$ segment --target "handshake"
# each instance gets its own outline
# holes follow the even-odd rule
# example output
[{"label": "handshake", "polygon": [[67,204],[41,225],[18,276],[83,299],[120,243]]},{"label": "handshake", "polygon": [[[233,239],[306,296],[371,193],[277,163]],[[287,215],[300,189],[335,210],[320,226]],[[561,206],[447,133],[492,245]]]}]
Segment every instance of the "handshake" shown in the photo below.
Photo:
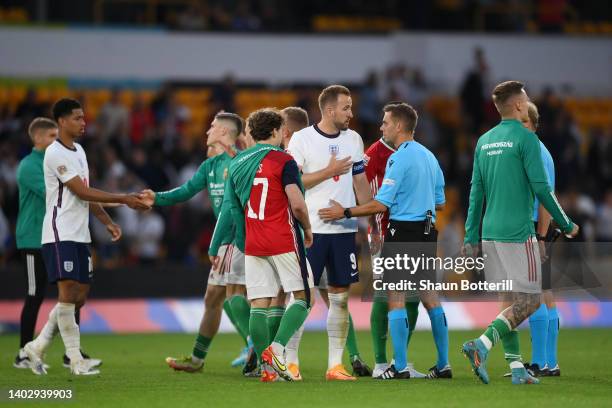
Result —
[{"label": "handshake", "polygon": [[138,193],[134,193],[126,194],[120,204],[126,204],[129,208],[140,211],[146,211],[150,210],[154,203],[155,199],[155,192],[149,189],[145,189]]}]

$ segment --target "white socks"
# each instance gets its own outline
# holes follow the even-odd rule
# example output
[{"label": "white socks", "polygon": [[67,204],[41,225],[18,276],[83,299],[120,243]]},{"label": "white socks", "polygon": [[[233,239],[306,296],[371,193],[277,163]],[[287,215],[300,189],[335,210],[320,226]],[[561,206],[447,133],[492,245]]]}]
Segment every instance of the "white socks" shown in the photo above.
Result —
[{"label": "white socks", "polygon": [[341,293],[328,293],[329,303],[329,309],[327,319],[328,345],[329,352],[328,357],[328,370],[342,363],[342,358],[347,338],[349,325],[348,296],[348,291]]},{"label": "white socks", "polygon": [[479,338],[482,342],[484,345],[486,349],[490,351],[493,346],[492,342],[491,341],[488,337],[483,334]]},{"label": "white socks", "polygon": [[75,316],[75,304],[67,303],[58,303],[56,307],[57,311],[57,320],[60,333],[66,349],[66,354],[73,364],[82,359],[82,356],[80,350],[80,336],[79,327],[76,323]]},{"label": "white socks", "polygon": [[304,323],[292,336],[288,342],[285,349],[286,353],[286,360],[287,364],[291,364],[291,363],[295,364],[299,366],[299,362],[298,351],[300,343],[304,330]]},{"label": "white socks", "polygon": [[49,317],[47,322],[38,336],[32,342],[35,348],[35,349],[39,350],[41,354],[44,353],[51,343],[54,337],[58,331],[58,322],[57,318],[58,314],[58,308],[59,304],[56,304],[49,314]]}]

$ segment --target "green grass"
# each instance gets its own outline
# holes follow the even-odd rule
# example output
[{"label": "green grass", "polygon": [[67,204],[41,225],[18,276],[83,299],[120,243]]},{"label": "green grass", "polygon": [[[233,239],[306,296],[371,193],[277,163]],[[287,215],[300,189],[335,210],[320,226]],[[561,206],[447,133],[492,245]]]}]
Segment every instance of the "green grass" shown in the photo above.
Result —
[{"label": "green grass", "polygon": [[[612,330],[562,330],[559,345],[562,373],[561,378],[544,378],[540,386],[512,386],[509,379],[501,377],[507,369],[500,346],[494,351],[489,359],[490,385],[481,384],[471,372],[468,362],[459,353],[460,344],[465,340],[477,336],[477,332],[453,331],[450,335],[450,357],[454,375],[452,380],[378,381],[365,377],[353,383],[326,383],[323,378],[327,359],[326,333],[305,333],[300,354],[304,381],[300,383],[261,383],[256,379],[241,377],[239,369],[230,368],[229,363],[236,355],[241,345],[237,335],[219,335],[214,341],[203,374],[174,373],[164,364],[164,357],[187,354],[192,346],[193,336],[181,334],[123,335],[84,335],[82,341],[84,349],[91,354],[104,360],[101,375],[89,377],[73,377],[61,365],[62,343],[57,338],[46,360],[52,366],[47,377],[36,377],[28,370],[18,370],[11,367],[18,338],[14,335],[0,336],[0,388],[72,388],[76,396],[70,407],[226,407],[345,407],[358,406],[370,408],[399,406],[472,407],[484,406],[488,408],[510,406],[520,408],[528,406],[574,407],[612,406],[612,360],[609,353],[612,348]],[[412,339],[410,358],[422,372],[435,362],[435,351],[430,332],[416,332]],[[358,335],[363,357],[372,364],[372,351],[369,333],[361,331]],[[522,348],[528,351],[528,331],[522,331]],[[30,405],[22,402],[18,406]]]}]

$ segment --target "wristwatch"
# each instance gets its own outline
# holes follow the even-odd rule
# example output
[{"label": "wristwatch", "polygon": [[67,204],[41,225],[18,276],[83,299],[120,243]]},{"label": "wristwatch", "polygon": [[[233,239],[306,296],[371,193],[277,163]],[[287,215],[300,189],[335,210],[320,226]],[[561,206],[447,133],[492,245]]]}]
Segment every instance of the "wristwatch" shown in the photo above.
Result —
[{"label": "wristwatch", "polygon": [[352,214],[350,208],[345,208],[344,210],[344,214],[345,218],[349,219],[352,218]]},{"label": "wristwatch", "polygon": [[545,241],[546,239],[546,237],[539,234],[536,234],[536,237],[538,241]]}]

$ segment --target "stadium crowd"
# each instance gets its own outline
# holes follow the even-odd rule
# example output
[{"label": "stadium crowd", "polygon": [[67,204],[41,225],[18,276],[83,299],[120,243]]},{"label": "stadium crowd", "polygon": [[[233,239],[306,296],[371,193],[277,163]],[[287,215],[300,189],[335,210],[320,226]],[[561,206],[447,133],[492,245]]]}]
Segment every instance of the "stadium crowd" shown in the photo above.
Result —
[{"label": "stadium crowd", "polygon": [[57,23],[102,24],[168,27],[175,30],[249,32],[387,32],[399,29],[414,30],[459,31],[524,32],[603,34],[612,32],[609,10],[605,2],[594,0],[589,1],[567,0],[533,0],[529,1],[501,0],[474,1],[468,0],[425,0],[411,1],[389,0],[378,2],[362,0],[312,1],[290,2],[274,0],[145,0],[126,2],[82,0],[76,3],[68,0],[53,0],[53,7],[48,7],[41,11],[38,7],[45,2],[5,0],[0,8],[0,21],[19,23],[30,21]]},{"label": "stadium crowd", "polygon": [[[91,185],[109,191],[139,191],[146,187],[159,192],[180,185],[191,177],[205,157],[205,128],[198,139],[187,135],[186,126],[190,118],[190,109],[175,98],[175,89],[170,85],[160,88],[149,104],[137,97],[131,108],[121,103],[117,89],[94,117],[88,117],[86,135],[81,142],[89,154]],[[477,49],[473,69],[468,72],[456,96],[459,105],[457,121],[443,120],[429,102],[436,89],[419,70],[401,65],[391,66],[383,72],[371,72],[362,84],[351,85],[357,101],[351,126],[361,134],[367,146],[378,138],[382,104],[392,100],[407,101],[417,109],[419,116],[416,138],[436,154],[446,176],[448,190],[456,192],[457,199],[441,237],[441,242],[458,248],[462,239],[474,146],[479,135],[496,124],[499,118],[489,96],[490,84],[486,57]],[[582,226],[580,239],[612,242],[612,129],[608,127],[579,128],[563,101],[572,91],[546,89],[535,100],[541,115],[539,134],[555,160],[558,196],[568,215]],[[197,262],[205,258],[214,223],[211,207],[205,195],[201,193],[186,204],[138,213],[123,207],[108,209],[123,229],[124,237],[120,245],[111,244],[102,225],[92,222],[92,234],[99,259],[108,267],[165,259],[184,262]],[[16,255],[14,235],[18,206],[16,171],[20,159],[30,152],[31,146],[26,130],[32,118],[49,115],[50,105],[39,101],[34,87],[14,110],[0,104],[0,258],[4,261]],[[225,80],[212,88],[209,111],[234,110],[236,85]],[[319,117],[316,96],[320,87],[298,89],[298,105],[308,110],[312,122]]]}]

